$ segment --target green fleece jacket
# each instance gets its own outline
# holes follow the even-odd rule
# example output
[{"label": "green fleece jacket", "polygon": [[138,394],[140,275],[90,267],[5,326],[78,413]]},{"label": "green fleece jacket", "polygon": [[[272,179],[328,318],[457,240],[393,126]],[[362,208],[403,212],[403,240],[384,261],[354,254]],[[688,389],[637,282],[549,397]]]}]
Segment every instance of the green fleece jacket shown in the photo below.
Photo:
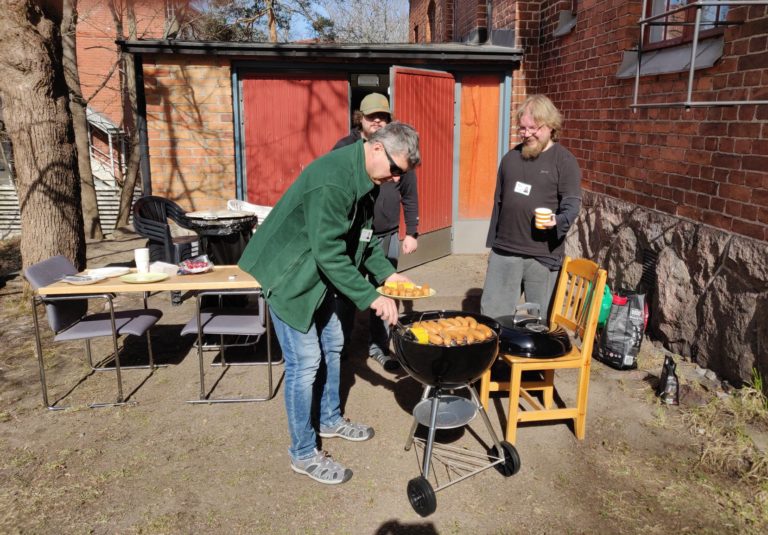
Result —
[{"label": "green fleece jacket", "polygon": [[254,276],[261,285],[269,305],[279,318],[293,328],[304,333],[309,330],[314,314],[328,291],[337,291],[349,298],[361,311],[367,308],[380,295],[362,273],[366,270],[377,280],[383,280],[395,271],[374,238],[364,239],[372,227],[373,207],[375,197],[374,184],[366,173],[363,145],[361,141],[322,156],[307,166],[278,202],[250,240],[238,264],[240,268]]}]

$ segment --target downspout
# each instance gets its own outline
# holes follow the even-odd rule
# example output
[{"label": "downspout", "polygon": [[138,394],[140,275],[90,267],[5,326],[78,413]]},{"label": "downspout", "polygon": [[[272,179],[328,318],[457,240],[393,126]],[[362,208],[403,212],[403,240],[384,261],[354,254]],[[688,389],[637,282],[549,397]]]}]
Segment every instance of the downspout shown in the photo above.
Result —
[{"label": "downspout", "polygon": [[493,24],[492,20],[493,14],[493,4],[492,0],[486,0],[486,18],[487,22],[486,27],[486,36],[485,43],[492,44],[492,36]]},{"label": "downspout", "polygon": [[146,103],[144,82],[143,75],[143,59],[141,54],[134,54],[136,85],[137,106],[136,115],[136,128],[138,129],[140,149],[140,170],[142,182],[142,196],[152,195],[152,190],[148,146],[148,138],[146,116]]}]

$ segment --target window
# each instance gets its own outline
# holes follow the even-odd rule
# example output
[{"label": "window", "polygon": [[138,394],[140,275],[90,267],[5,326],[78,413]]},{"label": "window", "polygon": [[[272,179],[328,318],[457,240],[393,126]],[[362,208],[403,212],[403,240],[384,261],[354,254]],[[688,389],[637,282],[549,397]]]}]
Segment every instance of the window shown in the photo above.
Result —
[{"label": "window", "polygon": [[701,22],[699,32],[700,37],[706,37],[722,33],[729,8],[728,6],[692,6],[685,9],[686,5],[695,4],[696,0],[651,0],[648,5],[647,17],[674,11],[664,17],[654,20],[647,26],[645,40],[649,48],[655,48],[679,44],[690,41],[693,37],[696,13],[697,9],[701,9]]}]

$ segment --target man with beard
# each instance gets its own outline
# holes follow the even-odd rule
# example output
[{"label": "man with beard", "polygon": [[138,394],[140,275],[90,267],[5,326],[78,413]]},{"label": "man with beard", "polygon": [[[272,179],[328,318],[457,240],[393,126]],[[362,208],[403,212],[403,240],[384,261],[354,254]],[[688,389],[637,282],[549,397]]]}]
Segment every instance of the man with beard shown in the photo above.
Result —
[{"label": "man with beard", "polygon": [[[522,294],[527,302],[538,304],[543,318],[548,318],[550,302],[564,254],[564,238],[579,213],[581,201],[581,173],[575,158],[569,151],[556,142],[562,126],[562,117],[550,99],[542,95],[528,96],[516,113],[522,142],[504,156],[499,167],[492,215],[486,245],[491,248],[481,302],[481,313],[495,318],[513,314]],[[550,208],[553,214],[550,221],[543,224],[544,229],[536,229],[534,213],[535,208]]]},{"label": "man with beard", "polygon": [[[400,219],[400,207],[402,203],[406,233],[402,246],[402,254],[411,254],[417,249],[418,225],[418,196],[415,170],[409,170],[399,181],[386,182],[379,186],[374,207],[373,224],[373,237],[378,240],[385,255],[392,265],[397,268],[400,249],[398,235]],[[387,97],[379,93],[371,93],[362,99],[359,110],[353,113],[353,128],[349,135],[341,139],[334,145],[333,150],[356,143],[362,139],[365,143],[377,131],[393,121]],[[395,371],[400,364],[389,353],[389,328],[372,310],[369,314],[369,356],[378,363],[387,371]],[[355,306],[345,300],[339,300],[341,308],[339,312],[345,335],[345,346],[349,343],[354,322]]]}]

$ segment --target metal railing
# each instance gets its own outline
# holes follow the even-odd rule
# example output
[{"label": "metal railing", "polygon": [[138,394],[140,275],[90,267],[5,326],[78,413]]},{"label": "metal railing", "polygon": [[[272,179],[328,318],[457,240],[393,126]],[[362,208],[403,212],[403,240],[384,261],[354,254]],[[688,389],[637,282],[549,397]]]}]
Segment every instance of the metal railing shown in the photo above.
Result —
[{"label": "metal railing", "polygon": [[[768,104],[768,100],[699,101],[693,101],[693,86],[699,37],[702,23],[702,9],[706,7],[720,7],[762,5],[768,5],[768,0],[700,0],[673,8],[665,12],[646,17],[640,19],[640,36],[637,54],[637,62],[635,75],[633,103],[630,107],[635,109],[642,108],[681,107],[731,106],[749,104]],[[693,35],[691,45],[691,54],[685,102],[664,103],[638,104],[643,48],[646,33],[646,29],[650,26],[686,26],[693,25]],[[695,21],[691,23],[686,21],[669,21],[669,16],[690,9],[695,9]],[[706,20],[703,24],[710,25],[723,26],[739,24],[738,22],[712,21]],[[642,13],[645,14],[647,10],[648,0],[643,0]]]}]

